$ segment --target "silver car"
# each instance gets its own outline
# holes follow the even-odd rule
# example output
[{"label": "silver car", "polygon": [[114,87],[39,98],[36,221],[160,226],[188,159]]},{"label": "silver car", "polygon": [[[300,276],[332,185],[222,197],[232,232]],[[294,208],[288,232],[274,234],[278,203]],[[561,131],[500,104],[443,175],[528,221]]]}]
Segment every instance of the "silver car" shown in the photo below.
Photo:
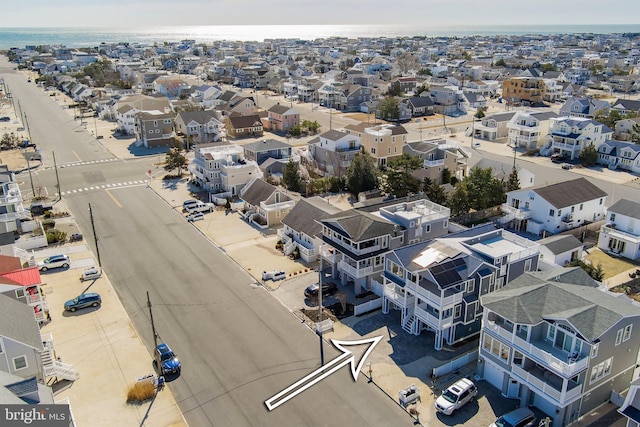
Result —
[{"label": "silver car", "polygon": [[66,255],[54,255],[49,257],[38,263],[38,267],[40,271],[46,272],[50,269],[61,268],[69,268],[70,264],[70,258]]}]

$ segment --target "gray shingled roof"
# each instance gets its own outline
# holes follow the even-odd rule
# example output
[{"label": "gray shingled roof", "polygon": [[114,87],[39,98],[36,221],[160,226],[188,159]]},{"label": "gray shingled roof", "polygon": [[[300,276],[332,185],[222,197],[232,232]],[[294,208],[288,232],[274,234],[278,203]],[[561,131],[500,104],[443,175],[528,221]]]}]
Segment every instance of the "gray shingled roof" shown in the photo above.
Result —
[{"label": "gray shingled roof", "polygon": [[324,138],[332,141],[336,141],[342,138],[347,135],[346,133],[336,130],[330,130],[321,134],[320,136]]},{"label": "gray shingled roof", "polygon": [[580,248],[584,244],[574,236],[569,234],[570,235],[554,235],[537,241],[536,243],[544,246],[552,253],[556,255],[561,254],[567,252],[571,250]]},{"label": "gray shingled roof", "polygon": [[[545,282],[529,274],[524,274],[504,288],[481,297],[483,307],[495,312],[515,323],[534,325],[545,320],[564,320],[571,324],[585,340],[593,342],[624,317],[640,316],[640,308],[635,306],[625,297],[616,297],[590,286],[553,282]],[[519,286],[511,286],[517,282],[521,282]]]},{"label": "gray shingled roof", "polygon": [[322,220],[322,223],[334,230],[354,241],[361,241],[385,235],[392,235],[394,230],[397,226],[391,222],[366,212],[352,209],[348,211],[336,214],[328,218]]},{"label": "gray shingled roof", "polygon": [[317,197],[306,199],[301,199],[282,220],[282,223],[297,231],[313,237],[321,234],[322,226],[319,221],[332,215],[341,212],[341,210],[322,199]]},{"label": "gray shingled roof", "polygon": [[577,179],[558,183],[533,190],[544,199],[557,209],[575,205],[608,196],[605,192],[581,176]]},{"label": "gray shingled roof", "polygon": [[267,138],[248,144],[243,145],[243,149],[247,152],[258,152],[269,151],[279,149],[291,148],[291,145],[281,141],[273,139],[265,139]]},{"label": "gray shingled roof", "polygon": [[622,215],[627,216],[633,218],[640,219],[640,203],[632,201],[625,199],[621,199],[608,208],[608,212]]},{"label": "gray shingled roof", "polygon": [[0,336],[6,337],[42,351],[42,342],[39,328],[36,322],[33,312],[33,308],[21,302],[0,294],[0,313],[2,313],[2,322],[0,322]]},{"label": "gray shingled roof", "polygon": [[265,201],[276,191],[276,187],[262,180],[259,179],[254,181],[245,189],[244,188],[241,196],[242,200],[254,206],[258,206],[261,202]]}]

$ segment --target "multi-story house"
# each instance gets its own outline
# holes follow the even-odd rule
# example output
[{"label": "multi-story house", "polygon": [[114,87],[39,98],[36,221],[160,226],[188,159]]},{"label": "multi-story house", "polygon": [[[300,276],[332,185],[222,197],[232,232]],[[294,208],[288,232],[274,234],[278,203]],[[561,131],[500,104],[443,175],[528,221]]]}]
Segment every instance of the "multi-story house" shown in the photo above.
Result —
[{"label": "multi-story house", "polygon": [[515,114],[515,112],[508,112],[506,113],[499,113],[483,117],[480,122],[474,122],[473,127],[474,137],[484,140],[491,141],[498,141],[507,138],[509,130],[508,125]]},{"label": "multi-story house", "polygon": [[378,166],[382,167],[386,165],[388,159],[402,155],[404,146],[407,141],[408,132],[404,127],[399,125],[385,124],[372,125],[362,122],[356,125],[348,125],[344,128],[344,132],[360,139],[360,143],[363,148],[363,151],[369,153],[376,161]]},{"label": "multi-story house", "polygon": [[574,67],[570,69],[563,71],[564,79],[568,82],[578,85],[583,86],[589,81],[591,76],[591,72],[589,69]]},{"label": "multi-story house", "polygon": [[216,118],[215,112],[210,111],[179,111],[175,118],[175,128],[177,136],[183,136],[187,144],[187,148],[195,144],[203,144],[215,142],[221,140],[225,126]]},{"label": "multi-story house", "polygon": [[110,111],[105,111],[105,115],[115,116],[117,124],[117,130],[122,133],[129,135],[133,135],[135,131],[136,115],[140,112],[153,112],[170,113],[172,110],[168,99],[165,96],[155,97],[144,95],[132,95],[123,98],[113,105],[113,115]]},{"label": "multi-story house", "polygon": [[359,294],[365,290],[371,290],[373,282],[380,283],[380,275],[384,268],[384,254],[408,243],[415,243],[444,235],[448,232],[450,210],[434,203],[423,197],[417,199],[402,201],[395,200],[384,204],[342,212],[321,220],[323,240],[326,246],[322,252],[323,259],[328,262],[332,277],[341,281],[343,285],[353,283],[355,293]]},{"label": "multi-story house", "polygon": [[579,266],[575,268],[525,274],[501,290],[481,296],[480,300],[484,310],[477,368],[477,375],[498,389],[506,397],[519,400],[521,406],[534,406],[552,418],[553,425],[564,426],[569,425],[609,400],[613,392],[620,393],[627,389],[637,369],[637,360],[640,347],[640,309],[624,296],[617,297],[600,287]]},{"label": "multi-story house", "polygon": [[525,102],[531,104],[543,103],[544,80],[542,78],[514,77],[503,81],[502,98],[508,103],[520,103]]},{"label": "multi-story house", "polygon": [[236,196],[247,183],[254,179],[259,179],[262,174],[256,162],[245,160],[243,147],[236,145],[223,145],[203,144],[196,146],[194,160],[189,166],[189,171],[196,184],[210,193],[210,199],[224,202],[225,199]]},{"label": "multi-story house", "polygon": [[259,165],[262,165],[266,160],[271,159],[283,160],[286,161],[291,158],[292,152],[292,146],[284,142],[273,139],[263,139],[249,144],[243,145],[244,154],[246,160],[255,162]]},{"label": "multi-story house", "polygon": [[549,132],[545,137],[544,147],[540,150],[540,154],[545,156],[557,153],[568,159],[573,160],[577,159],[584,148],[592,144],[597,149],[604,142],[611,139],[613,132],[610,128],[605,125],[590,119],[584,118],[572,118],[564,116],[550,119]]},{"label": "multi-story house", "polygon": [[174,117],[173,113],[162,113],[156,111],[152,112],[140,112],[136,114],[135,121],[134,134],[139,144],[143,145],[147,148],[162,146],[169,146],[173,144],[175,135],[174,128]]},{"label": "multi-story house", "polygon": [[610,108],[609,102],[589,97],[572,97],[574,96],[568,98],[559,110],[559,114],[562,116],[588,118],[593,119],[597,113]]},{"label": "multi-story house", "polygon": [[626,170],[633,173],[640,173],[640,145],[630,142],[624,142],[612,140],[607,140],[598,147],[598,158],[597,163],[605,165],[610,169],[619,169]]},{"label": "multi-story house", "polygon": [[38,325],[35,321],[31,307],[15,299],[0,294],[0,311],[4,317],[0,325],[0,370],[26,379],[35,377],[38,382],[46,383],[46,376],[41,355],[44,351],[43,342]]},{"label": "multi-story house", "polygon": [[417,335],[424,329],[435,333],[435,350],[441,350],[445,342],[450,345],[466,339],[479,333],[482,308],[478,303],[479,296],[499,289],[527,271],[535,271],[538,265],[539,249],[536,243],[489,225],[466,230],[426,242],[395,249],[385,255],[383,312],[388,313],[391,306],[401,310],[401,324],[407,332]]},{"label": "multi-story house", "polygon": [[246,116],[234,115],[225,117],[224,121],[228,137],[233,138],[247,137],[252,136],[254,137],[263,135],[263,125],[260,117],[256,114]]},{"label": "multi-story house", "polygon": [[339,109],[342,111],[349,111],[347,112],[360,111],[361,104],[371,101],[372,90],[371,88],[353,84],[339,86],[336,100],[336,104],[332,106]]},{"label": "multi-story house", "polygon": [[318,96],[319,104],[323,106],[333,108],[337,108],[341,94],[340,93],[340,85],[336,82],[326,82],[319,87],[317,91]]},{"label": "multi-story house", "polygon": [[542,145],[544,141],[544,136],[547,135],[549,126],[549,119],[557,117],[557,113],[552,112],[517,111],[507,125],[508,131],[508,144],[514,147],[522,148],[532,150],[536,149]]},{"label": "multi-story house", "polygon": [[640,100],[622,99],[618,98],[611,107],[614,110],[620,113],[621,116],[624,116],[628,114],[635,113],[640,113]]},{"label": "multi-story house", "polygon": [[603,251],[608,252],[633,260],[640,260],[640,202],[624,199],[620,199],[607,209],[606,219],[600,230],[598,241],[598,247]]},{"label": "multi-story house", "polygon": [[463,100],[462,91],[455,86],[448,85],[444,86],[431,86],[429,90],[429,94],[434,104],[434,112],[445,115],[451,115],[460,111],[461,111],[461,103]]},{"label": "multi-story house", "polygon": [[283,251],[285,255],[289,255],[297,248],[300,255],[301,259],[308,263],[317,261],[320,253],[320,248],[322,244],[322,231],[321,220],[335,214],[341,212],[341,210],[320,197],[313,197],[299,200],[289,212],[282,220],[283,227],[277,230],[278,239],[283,243]]},{"label": "multi-story house", "polygon": [[630,141],[635,137],[637,138],[638,131],[640,124],[640,116],[631,118],[618,120],[615,124],[615,130],[614,135],[616,140],[625,141]]},{"label": "multi-story house", "polygon": [[47,323],[50,319],[49,308],[43,292],[41,288],[41,277],[37,266],[28,266],[23,268],[21,259],[16,257],[10,256],[0,255],[0,293],[22,302],[32,308],[36,322],[40,325]]},{"label": "multi-story house", "polygon": [[22,195],[19,187],[19,183],[15,181],[14,173],[8,171],[7,165],[0,165],[0,233],[6,233],[20,231],[21,220],[31,219],[31,213],[24,208]]},{"label": "multi-story house", "polygon": [[442,179],[444,169],[448,169],[451,176],[461,180],[468,174],[468,161],[470,154],[457,142],[442,139],[419,142],[415,142],[407,143],[403,148],[404,153],[419,157],[423,162],[422,164],[421,177],[426,177],[437,184],[443,184]]},{"label": "multi-story house", "polygon": [[300,125],[300,114],[294,109],[289,106],[281,105],[278,103],[269,108],[267,111],[268,116],[262,120],[263,124],[264,130],[286,134],[295,126]]},{"label": "multi-story house", "polygon": [[199,86],[193,87],[193,91],[191,94],[191,98],[196,102],[206,109],[211,108],[219,104],[218,99],[222,93],[222,89],[218,86],[214,85],[203,85]]},{"label": "multi-story house", "polygon": [[574,180],[562,182],[538,188],[516,190],[507,193],[507,201],[501,207],[504,215],[499,222],[518,231],[524,231],[537,235],[555,234],[584,225],[588,223],[605,219],[605,201],[608,194],[587,180],[582,177]]},{"label": "multi-story house", "polygon": [[309,153],[317,170],[329,176],[344,176],[355,156],[361,152],[360,138],[337,130],[330,130],[321,134],[308,143]]},{"label": "multi-story house", "polygon": [[414,96],[403,100],[402,99],[401,103],[408,107],[411,112],[411,117],[419,117],[434,114],[434,103],[432,99],[428,96]]},{"label": "multi-story house", "polygon": [[260,179],[254,179],[245,185],[241,190],[239,195],[243,202],[244,208],[244,215],[247,220],[264,229],[281,224],[282,221],[296,204],[296,200],[287,192],[283,188],[274,186]]}]

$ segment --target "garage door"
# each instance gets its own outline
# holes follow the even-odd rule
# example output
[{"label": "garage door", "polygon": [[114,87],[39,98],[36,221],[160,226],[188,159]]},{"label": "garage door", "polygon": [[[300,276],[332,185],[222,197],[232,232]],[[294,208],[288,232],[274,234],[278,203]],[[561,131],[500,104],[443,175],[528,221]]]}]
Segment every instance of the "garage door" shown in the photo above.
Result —
[{"label": "garage door", "polygon": [[539,394],[535,393],[533,401],[533,406],[539,409],[548,415],[554,414],[556,409],[555,404],[545,399]]},{"label": "garage door", "polygon": [[502,391],[504,375],[503,371],[495,364],[484,358],[485,364],[484,379],[495,387],[499,390]]}]

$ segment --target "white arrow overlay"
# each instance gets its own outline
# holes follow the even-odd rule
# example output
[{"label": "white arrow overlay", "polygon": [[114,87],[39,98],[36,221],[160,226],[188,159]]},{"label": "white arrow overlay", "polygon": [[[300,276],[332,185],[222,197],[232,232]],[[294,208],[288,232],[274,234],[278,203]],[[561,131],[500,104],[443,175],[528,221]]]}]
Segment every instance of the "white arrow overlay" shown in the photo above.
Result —
[{"label": "white arrow overlay", "polygon": [[[351,364],[351,372],[355,382],[357,381],[358,373],[361,369],[365,361],[375,346],[383,338],[381,336],[353,341],[348,341],[332,339],[332,344],[343,353],[287,388],[265,401],[265,404],[270,411],[296,396],[344,366]],[[344,347],[365,344],[369,344],[369,348],[364,353],[356,365],[355,357],[351,351]]]}]

